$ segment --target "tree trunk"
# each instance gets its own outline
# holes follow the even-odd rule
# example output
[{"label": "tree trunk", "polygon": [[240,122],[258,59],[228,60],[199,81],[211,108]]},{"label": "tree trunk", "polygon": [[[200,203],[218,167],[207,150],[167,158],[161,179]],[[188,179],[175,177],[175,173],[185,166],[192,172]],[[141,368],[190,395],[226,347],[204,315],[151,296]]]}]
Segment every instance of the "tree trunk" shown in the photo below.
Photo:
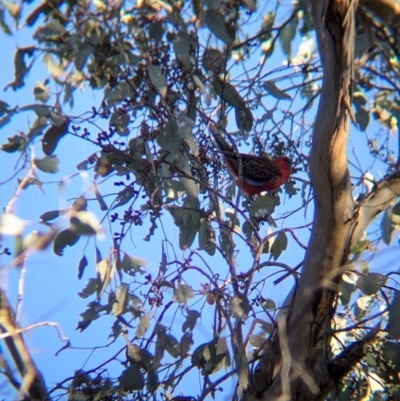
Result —
[{"label": "tree trunk", "polygon": [[[326,388],[332,386],[332,376],[329,370],[329,334],[333,313],[337,282],[340,277],[340,267],[346,262],[351,236],[354,205],[347,163],[346,149],[351,112],[351,90],[353,73],[354,17],[358,2],[349,0],[345,1],[311,0],[313,18],[323,70],[323,82],[318,111],[314,128],[312,149],[310,156],[310,171],[314,197],[314,215],[312,232],[305,257],[301,277],[291,297],[292,302],[279,318],[272,342],[277,356],[272,359],[275,363],[264,364],[270,370],[265,377],[272,377],[271,382],[262,396],[263,400],[316,400],[324,393]],[[261,394],[251,391],[245,396],[246,400],[261,398]],[[264,356],[271,362],[271,355]]]}]

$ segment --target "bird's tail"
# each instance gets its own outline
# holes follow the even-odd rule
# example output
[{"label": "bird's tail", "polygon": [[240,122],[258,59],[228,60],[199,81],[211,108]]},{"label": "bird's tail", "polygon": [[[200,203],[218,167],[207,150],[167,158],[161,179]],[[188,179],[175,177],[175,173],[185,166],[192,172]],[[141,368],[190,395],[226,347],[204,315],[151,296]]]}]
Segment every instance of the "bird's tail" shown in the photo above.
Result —
[{"label": "bird's tail", "polygon": [[218,129],[209,121],[207,125],[217,144],[220,149],[223,153],[227,155],[231,155],[233,151],[233,149],[228,143]]}]

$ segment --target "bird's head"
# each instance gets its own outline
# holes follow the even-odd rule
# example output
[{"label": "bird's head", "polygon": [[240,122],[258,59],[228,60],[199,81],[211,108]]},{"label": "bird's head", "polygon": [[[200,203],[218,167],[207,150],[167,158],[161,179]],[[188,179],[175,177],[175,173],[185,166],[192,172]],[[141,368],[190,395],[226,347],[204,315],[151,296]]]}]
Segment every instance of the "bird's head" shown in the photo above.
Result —
[{"label": "bird's head", "polygon": [[283,156],[279,158],[291,171],[292,169],[292,161],[289,157]]}]

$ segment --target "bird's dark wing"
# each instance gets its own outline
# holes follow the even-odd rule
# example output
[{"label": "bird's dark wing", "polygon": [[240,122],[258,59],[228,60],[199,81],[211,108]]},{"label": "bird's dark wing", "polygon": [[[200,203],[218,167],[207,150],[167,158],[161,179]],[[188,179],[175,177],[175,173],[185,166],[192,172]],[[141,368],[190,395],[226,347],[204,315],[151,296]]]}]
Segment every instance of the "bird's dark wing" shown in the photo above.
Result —
[{"label": "bird's dark wing", "polygon": [[[260,187],[264,186],[266,182],[275,181],[280,175],[279,170],[271,160],[265,157],[261,157],[250,155],[245,154],[241,154],[242,164],[242,175],[243,179],[245,179],[247,183],[253,186]],[[239,169],[239,163],[238,165],[238,171]]]}]

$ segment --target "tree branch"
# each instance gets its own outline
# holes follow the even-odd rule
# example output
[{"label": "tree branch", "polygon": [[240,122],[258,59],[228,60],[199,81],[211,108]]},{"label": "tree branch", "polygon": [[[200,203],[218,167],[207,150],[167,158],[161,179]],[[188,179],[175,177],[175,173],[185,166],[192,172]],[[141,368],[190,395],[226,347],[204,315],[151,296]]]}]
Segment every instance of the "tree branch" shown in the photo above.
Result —
[{"label": "tree branch", "polygon": [[22,336],[18,331],[19,329],[15,320],[14,314],[4,291],[0,289],[0,332],[10,334],[4,340],[11,356],[22,378],[22,382],[19,391],[23,394],[28,394],[30,400],[41,400],[39,401],[49,400],[44,380],[41,374],[37,368],[27,348]]},{"label": "tree branch", "polygon": [[334,359],[328,363],[328,368],[331,380],[326,383],[325,387],[321,389],[321,392],[317,401],[323,401],[326,397],[329,394],[336,388],[341,381],[354,367],[358,363],[365,357],[367,347],[376,337],[378,330],[371,330],[362,340],[355,341],[348,346],[338,355]]},{"label": "tree branch", "polygon": [[377,215],[386,209],[400,194],[400,172],[395,172],[378,182],[370,192],[359,199],[356,210],[353,223],[353,231],[350,246],[354,245],[358,241],[362,234]]}]

